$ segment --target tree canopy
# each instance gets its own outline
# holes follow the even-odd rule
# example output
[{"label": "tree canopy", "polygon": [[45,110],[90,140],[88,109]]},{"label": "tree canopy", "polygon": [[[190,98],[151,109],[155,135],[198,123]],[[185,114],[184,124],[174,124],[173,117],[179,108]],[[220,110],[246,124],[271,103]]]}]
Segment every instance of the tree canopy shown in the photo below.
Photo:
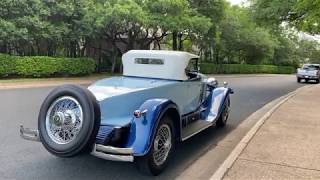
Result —
[{"label": "tree canopy", "polygon": [[[249,7],[232,6],[225,0],[76,0],[52,0],[48,1],[38,0],[1,0],[0,5],[0,53],[5,53],[23,56],[33,55],[50,56],[80,57],[87,56],[93,57],[97,60],[100,70],[109,69],[113,72],[121,67],[119,57],[128,50],[135,49],[162,49],[183,50],[201,54],[203,61],[215,63],[237,63],[256,64],[297,65],[306,59],[314,59],[319,50],[316,42],[301,41],[296,35],[287,30],[289,28],[282,25],[285,23],[299,31],[304,31],[314,34],[319,33],[320,14],[318,10],[320,6],[320,1],[302,0],[290,0],[286,1],[272,0],[252,0]],[[313,55],[302,53],[305,44],[315,46]]]}]

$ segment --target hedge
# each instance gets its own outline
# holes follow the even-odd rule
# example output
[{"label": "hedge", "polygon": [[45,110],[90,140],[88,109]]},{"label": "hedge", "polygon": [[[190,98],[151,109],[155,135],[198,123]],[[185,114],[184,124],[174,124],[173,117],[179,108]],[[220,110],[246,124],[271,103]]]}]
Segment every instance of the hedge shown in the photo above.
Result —
[{"label": "hedge", "polygon": [[219,65],[211,63],[202,63],[200,68],[202,73],[207,74],[257,74],[261,73],[270,74],[291,74],[295,72],[295,68],[290,66],[284,66],[264,65],[258,65],[238,64],[223,64]]},{"label": "hedge", "polygon": [[0,54],[0,75],[1,77],[6,76],[10,76],[16,74],[16,58],[12,56]]},{"label": "hedge", "polygon": [[89,58],[62,58],[39,56],[27,56],[23,57],[15,56],[11,56],[3,54],[0,54],[0,77],[13,77],[17,76],[22,77],[41,77],[64,76],[77,76],[86,75],[94,72],[96,64],[94,60]]}]

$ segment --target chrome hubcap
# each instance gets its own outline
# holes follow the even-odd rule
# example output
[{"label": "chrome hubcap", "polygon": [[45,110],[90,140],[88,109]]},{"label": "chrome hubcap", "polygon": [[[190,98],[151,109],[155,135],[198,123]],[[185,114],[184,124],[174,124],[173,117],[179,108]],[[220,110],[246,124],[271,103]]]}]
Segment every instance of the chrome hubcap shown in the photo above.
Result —
[{"label": "chrome hubcap", "polygon": [[162,124],[159,128],[156,135],[154,142],[154,151],[153,156],[155,164],[158,165],[158,166],[163,164],[166,160],[168,156],[172,146],[172,142],[171,137],[172,139],[170,127],[166,124]]},{"label": "chrome hubcap", "polygon": [[76,138],[80,131],[82,127],[83,119],[83,113],[82,108],[79,102],[74,98],[70,96],[63,96],[52,103],[47,112],[46,117],[46,129],[47,133],[51,139],[53,141],[58,144],[65,144],[69,143]]}]

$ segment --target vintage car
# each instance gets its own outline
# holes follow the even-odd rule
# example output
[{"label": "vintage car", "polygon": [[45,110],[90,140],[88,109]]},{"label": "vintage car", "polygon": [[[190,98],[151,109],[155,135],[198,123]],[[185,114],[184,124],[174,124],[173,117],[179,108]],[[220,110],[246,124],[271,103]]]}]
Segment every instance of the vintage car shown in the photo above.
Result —
[{"label": "vintage car", "polygon": [[218,87],[217,81],[213,78],[208,78],[198,72],[198,56],[186,52],[141,50],[133,50],[124,54],[122,59],[123,65],[123,76],[107,78],[90,85],[87,89],[76,85],[64,85],[53,90],[44,101],[41,107],[38,118],[38,131],[20,126],[20,134],[22,138],[29,140],[40,141],[47,150],[54,155],[61,157],[71,157],[83,152],[87,152],[97,157],[108,160],[118,161],[135,162],[139,169],[152,175],[157,175],[161,173],[168,163],[177,143],[182,142],[205,129],[214,125],[221,127],[225,126],[229,115],[230,107],[230,95],[233,91],[225,82],[223,87]]}]

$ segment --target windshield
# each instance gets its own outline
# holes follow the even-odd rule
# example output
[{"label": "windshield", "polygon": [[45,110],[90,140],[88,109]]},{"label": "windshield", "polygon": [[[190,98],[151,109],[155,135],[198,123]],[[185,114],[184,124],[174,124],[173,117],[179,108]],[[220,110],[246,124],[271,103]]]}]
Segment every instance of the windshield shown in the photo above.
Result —
[{"label": "windshield", "polygon": [[320,65],[304,65],[303,68],[305,70],[319,70],[320,69]]},{"label": "windshield", "polygon": [[192,59],[189,61],[188,67],[187,65],[186,71],[187,73],[190,72],[198,72],[198,59],[196,58]]}]

